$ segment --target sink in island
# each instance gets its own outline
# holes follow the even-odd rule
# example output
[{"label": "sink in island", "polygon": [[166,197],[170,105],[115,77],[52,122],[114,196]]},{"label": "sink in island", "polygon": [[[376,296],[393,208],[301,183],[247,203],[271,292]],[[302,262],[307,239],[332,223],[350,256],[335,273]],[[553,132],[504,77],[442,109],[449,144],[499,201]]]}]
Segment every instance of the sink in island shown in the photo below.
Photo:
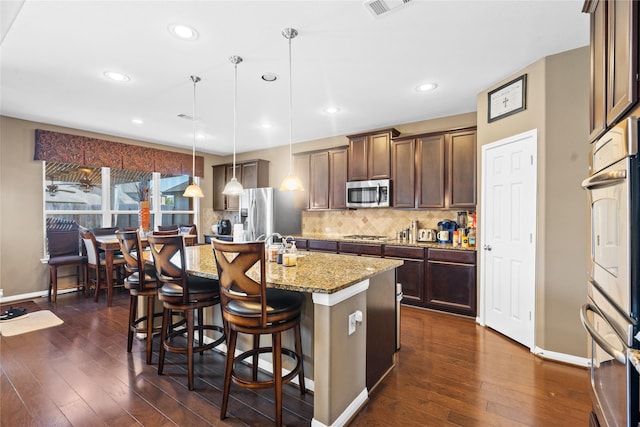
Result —
[{"label": "sink in island", "polygon": [[[396,311],[395,296],[396,268],[403,264],[403,260],[374,258],[301,251],[296,266],[289,267],[269,262],[266,269],[268,287],[297,291],[305,294],[306,298],[302,321],[303,346],[306,385],[314,394],[314,404],[312,426],[344,426],[368,400],[368,394],[393,366],[396,347]],[[213,251],[210,245],[186,247],[186,269],[189,274],[218,279]],[[358,322],[354,332],[349,334],[349,316],[359,311],[363,313],[362,322]],[[260,367],[271,372],[271,358],[260,359]],[[292,345],[292,337],[283,337],[283,345]],[[249,348],[251,343],[238,343]]]}]

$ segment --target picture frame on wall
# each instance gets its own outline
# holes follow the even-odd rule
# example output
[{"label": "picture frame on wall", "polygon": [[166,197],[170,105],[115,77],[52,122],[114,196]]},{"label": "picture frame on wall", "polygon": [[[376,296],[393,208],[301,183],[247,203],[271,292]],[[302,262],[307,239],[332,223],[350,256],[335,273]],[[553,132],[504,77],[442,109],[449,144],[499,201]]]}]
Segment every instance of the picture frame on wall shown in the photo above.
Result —
[{"label": "picture frame on wall", "polygon": [[493,90],[488,93],[488,122],[490,123],[525,110],[526,108],[526,88],[527,74],[523,74]]}]

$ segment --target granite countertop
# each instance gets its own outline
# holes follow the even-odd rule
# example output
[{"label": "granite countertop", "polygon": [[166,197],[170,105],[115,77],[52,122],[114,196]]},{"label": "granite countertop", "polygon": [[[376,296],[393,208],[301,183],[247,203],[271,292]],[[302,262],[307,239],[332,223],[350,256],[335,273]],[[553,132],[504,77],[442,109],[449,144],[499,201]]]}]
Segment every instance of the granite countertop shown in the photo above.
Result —
[{"label": "granite countertop", "polygon": [[[398,267],[403,264],[403,260],[365,257],[314,252],[300,251],[297,266],[288,267],[272,262],[267,262],[266,269],[268,287],[304,292],[332,294],[381,273]],[[211,245],[200,245],[186,248],[186,269],[189,274],[209,278],[217,279],[217,269]],[[257,265],[248,272],[254,278],[258,277]]]},{"label": "granite countertop", "polygon": [[305,239],[320,240],[344,242],[379,245],[386,245],[429,248],[438,249],[444,249],[468,251],[476,251],[476,247],[466,248],[459,246],[455,247],[451,244],[443,244],[436,242],[411,242],[404,240],[391,239],[383,240],[373,240],[351,239],[336,235],[327,235],[305,234],[303,235],[292,236],[296,239]]}]

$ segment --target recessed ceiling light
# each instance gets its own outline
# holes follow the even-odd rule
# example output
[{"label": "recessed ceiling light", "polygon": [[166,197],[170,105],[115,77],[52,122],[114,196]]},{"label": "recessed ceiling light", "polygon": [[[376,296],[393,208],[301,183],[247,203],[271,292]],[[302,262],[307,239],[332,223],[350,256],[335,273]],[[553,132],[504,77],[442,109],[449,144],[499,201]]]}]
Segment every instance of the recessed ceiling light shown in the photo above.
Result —
[{"label": "recessed ceiling light", "polygon": [[142,119],[138,118],[134,118],[130,121],[135,124],[140,125],[144,123]]},{"label": "recessed ceiling light", "polygon": [[180,38],[186,40],[194,40],[198,38],[198,32],[193,28],[186,25],[180,24],[173,24],[169,26],[170,32]]},{"label": "recessed ceiling light", "polygon": [[328,107],[324,109],[325,112],[329,114],[335,114],[339,112],[340,112],[340,108],[336,107]]},{"label": "recessed ceiling light", "polygon": [[277,80],[278,76],[274,73],[266,73],[261,76],[262,80],[263,80],[267,82],[272,82]]},{"label": "recessed ceiling light", "polygon": [[421,92],[426,92],[431,91],[437,88],[439,86],[435,83],[424,83],[416,87],[416,91]]},{"label": "recessed ceiling light", "polygon": [[269,123],[267,123],[265,122],[260,125],[261,127],[261,128],[265,129],[269,129],[273,126]]},{"label": "recessed ceiling light", "polygon": [[123,82],[130,81],[130,77],[124,74],[117,72],[111,71],[107,71],[103,73],[106,77],[114,81]]}]

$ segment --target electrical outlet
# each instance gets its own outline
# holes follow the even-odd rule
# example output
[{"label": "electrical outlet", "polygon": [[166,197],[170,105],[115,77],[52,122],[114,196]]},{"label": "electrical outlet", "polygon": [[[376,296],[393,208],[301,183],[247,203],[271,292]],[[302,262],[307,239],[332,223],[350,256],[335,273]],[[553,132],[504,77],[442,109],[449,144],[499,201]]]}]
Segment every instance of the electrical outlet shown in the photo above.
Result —
[{"label": "electrical outlet", "polygon": [[348,334],[351,335],[356,332],[356,313],[354,312],[349,315],[348,326]]},{"label": "electrical outlet", "polygon": [[0,289],[0,299],[3,298],[3,289]]},{"label": "electrical outlet", "polygon": [[349,315],[348,322],[348,335],[352,335],[356,330],[357,324],[362,322],[363,320],[363,315],[362,311],[358,310]]}]

